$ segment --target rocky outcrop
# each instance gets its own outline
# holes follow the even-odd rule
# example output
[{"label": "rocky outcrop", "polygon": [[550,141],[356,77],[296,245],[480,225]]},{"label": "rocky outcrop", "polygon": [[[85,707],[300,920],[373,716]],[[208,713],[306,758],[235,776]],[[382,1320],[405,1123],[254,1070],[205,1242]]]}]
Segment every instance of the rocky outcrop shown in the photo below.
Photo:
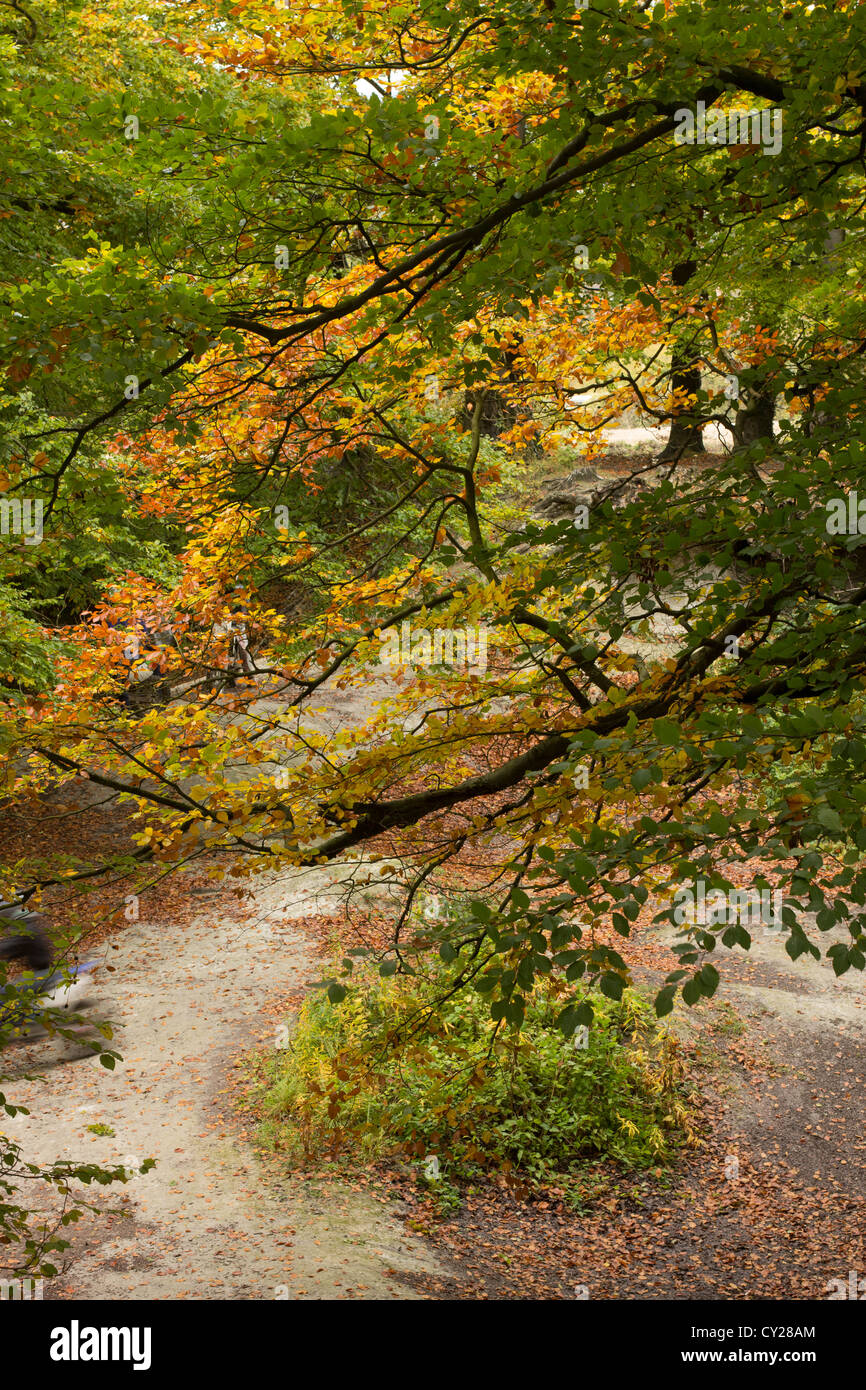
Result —
[{"label": "rocky outcrop", "polygon": [[[665,479],[671,476],[671,467],[636,463],[631,475],[604,473],[592,467],[577,468],[568,474],[542,482],[542,495],[534,509],[537,515],[549,521],[574,515],[578,506],[585,506],[590,510],[609,498],[614,507],[625,506],[656,487]],[[676,471],[677,480],[690,482],[694,476],[694,470],[685,470],[680,466]]]},{"label": "rocky outcrop", "polygon": [[593,468],[585,467],[574,470],[568,474],[542,482],[543,496],[533,509],[540,515],[550,520],[574,514],[576,507],[581,504],[591,506],[596,497],[606,485],[606,480]]}]

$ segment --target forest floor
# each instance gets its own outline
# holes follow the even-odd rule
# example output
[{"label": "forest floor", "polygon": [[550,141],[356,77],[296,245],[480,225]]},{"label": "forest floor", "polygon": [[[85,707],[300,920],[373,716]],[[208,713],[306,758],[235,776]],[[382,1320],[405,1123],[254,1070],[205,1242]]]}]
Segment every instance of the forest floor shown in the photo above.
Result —
[{"label": "forest floor", "polygon": [[[242,899],[203,876],[174,882],[169,898],[141,905],[140,921],[122,924],[90,950],[115,968],[99,972],[93,1015],[113,1019],[122,1062],[109,1074],[78,1043],[49,1039],[12,1045],[3,1057],[9,1098],[32,1106],[33,1115],[3,1122],[33,1160],[67,1157],[111,1163],[157,1159],[157,1168],[125,1185],[98,1190],[96,1214],[75,1227],[61,1274],[47,1285],[47,1298],[124,1299],[325,1299],[826,1298],[830,1281],[866,1273],[866,995],[858,972],[837,979],[826,964],[789,960],[774,933],[758,936],[750,953],[725,961],[721,996],[678,1020],[685,1060],[701,1092],[704,1142],[669,1169],[643,1174],[605,1171],[599,1198],[578,1213],[549,1193],[524,1201],[497,1185],[468,1196],[459,1214],[440,1219],[428,1192],[386,1171],[297,1174],[256,1143],[256,1114],[242,1103],[249,1086],[248,1057],[274,1049],[278,1029],[321,972],[323,955],[344,923],[339,868],[255,881],[253,897]],[[667,945],[658,933],[643,931],[634,943],[634,982],[651,986],[669,966]],[[118,834],[116,810],[93,808],[76,825],[84,838]]]},{"label": "forest floor", "polygon": [[[2,1123],[32,1163],[65,1159],[138,1168],[146,1157],[156,1159],[156,1167],[124,1184],[76,1191],[96,1208],[63,1234],[72,1244],[59,1258],[60,1274],[44,1284],[48,1299],[390,1299],[418,1297],[408,1276],[442,1274],[446,1268],[427,1243],[408,1230],[385,1194],[376,1194],[350,1178],[335,1182],[293,1176],[259,1159],[235,1103],[250,1050],[278,1046],[280,1025],[320,973],[316,934],[339,904],[339,874],[313,870],[256,881],[253,896],[227,888],[201,872],[173,879],[169,890],[142,897],[137,922],[116,915],[106,926],[105,904],[92,903],[103,925],[87,937],[85,955],[101,961],[85,1016],[111,1022],[120,1062],[109,1072],[80,1041],[45,1037],[11,1043],[2,1056],[7,1098],[33,1111]],[[75,820],[78,846],[122,848],[128,830],[113,801],[87,807],[88,791],[77,786],[86,806]],[[35,821],[7,810],[0,819],[0,843],[7,851],[19,841],[45,846],[53,828],[50,804]],[[58,1209],[50,1200],[41,1209],[47,1214]]]}]

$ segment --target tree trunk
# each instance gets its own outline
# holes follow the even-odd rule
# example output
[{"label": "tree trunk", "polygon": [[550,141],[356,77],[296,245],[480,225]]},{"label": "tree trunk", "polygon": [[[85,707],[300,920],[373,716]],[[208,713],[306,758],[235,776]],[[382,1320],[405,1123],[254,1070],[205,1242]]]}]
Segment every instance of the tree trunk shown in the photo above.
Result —
[{"label": "tree trunk", "polygon": [[[481,435],[491,438],[495,438],[516,423],[517,413],[516,409],[507,403],[499,392],[488,389],[484,393],[481,410]],[[479,393],[469,391],[465,393],[462,415],[463,423],[466,428],[471,428]]]},{"label": "tree trunk", "polygon": [[737,414],[733,427],[735,448],[742,449],[759,440],[773,438],[774,432],[775,394],[764,391],[752,391],[746,398],[739,400]]},{"label": "tree trunk", "polygon": [[[678,405],[673,408],[669,438],[659,458],[660,463],[678,460],[685,455],[703,452],[702,421],[695,406]],[[696,356],[695,339],[676,345],[672,352],[670,379],[671,392],[686,392],[691,396],[700,391],[702,379],[699,361]],[[693,260],[687,260],[673,267],[672,278],[675,285],[684,286],[696,271],[697,263]]]},{"label": "tree trunk", "polygon": [[[462,422],[465,428],[471,428],[478,398],[483,395],[481,410],[481,435],[493,439],[514,426],[519,418],[519,409],[507,401],[505,395],[496,389],[486,387],[479,390],[467,390],[464,395]],[[521,379],[516,366],[522,339],[518,339],[516,343],[502,350],[507,363],[507,376],[509,381],[519,385]],[[531,446],[524,451],[531,454]]]},{"label": "tree trunk", "polygon": [[[679,406],[672,419],[669,436],[658,462],[666,462],[703,451],[702,421],[696,408]],[[694,349],[689,345],[674,351],[671,368],[671,390],[696,394],[701,388],[701,367],[694,362]]]}]

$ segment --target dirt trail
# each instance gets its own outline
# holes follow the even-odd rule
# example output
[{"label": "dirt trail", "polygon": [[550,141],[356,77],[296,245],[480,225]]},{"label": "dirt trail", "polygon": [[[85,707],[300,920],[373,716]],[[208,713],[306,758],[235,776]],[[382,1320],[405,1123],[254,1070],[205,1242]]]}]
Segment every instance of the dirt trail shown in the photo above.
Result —
[{"label": "dirt trail", "polygon": [[[727,995],[758,1040],[768,1062],[766,1074],[753,1073],[749,1090],[742,1090],[732,1101],[732,1119],[762,1162],[787,1164],[805,1180],[866,1198],[866,1113],[862,1085],[866,1055],[866,982],[862,973],[853,969],[838,979],[825,955],[819,963],[804,955],[794,963],[786,954],[780,932],[757,932],[749,955],[726,963]],[[848,937],[841,928],[827,935],[816,931],[810,917],[803,924],[824,953],[832,942]]]},{"label": "dirt trail", "polygon": [[[9,1050],[3,1061],[19,1076],[32,1067],[44,1072],[41,1082],[14,1081],[6,1088],[12,1099],[33,1105],[34,1115],[8,1122],[8,1131],[25,1144],[28,1158],[44,1161],[63,1156],[117,1163],[156,1157],[159,1166],[124,1186],[101,1190],[100,1206],[124,1208],[123,1217],[87,1219],[76,1233],[70,1269],[47,1287],[46,1297],[96,1299],[408,1298],[419,1296],[402,1281],[405,1274],[444,1272],[443,1263],[407,1234],[401,1222],[372,1197],[337,1185],[318,1192],[308,1183],[278,1178],[259,1162],[249,1144],[219,1121],[220,1094],[232,1085],[232,1069],[259,1039],[275,1037],[265,1001],[317,978],[320,972],[310,947],[290,918],[311,910],[315,893],[322,911],[335,901],[334,877],[318,870],[256,886],[256,912],[248,919],[209,915],[204,896],[201,917],[184,926],[163,920],[130,925],[110,954],[115,973],[99,972],[101,996],[94,1013],[117,1021],[116,1045],[124,1058],[112,1075],[76,1044],[48,1039]],[[99,1123],[112,1127],[115,1137],[91,1135],[86,1126]]]},{"label": "dirt trail", "polygon": [[[367,1193],[331,1182],[319,1187],[280,1174],[277,1163],[262,1163],[237,1124],[233,1130],[220,1120],[238,1089],[235,1069],[259,1042],[276,1045],[274,1006],[321,976],[313,945],[290,919],[333,912],[345,897],[348,877],[361,880],[351,892],[364,894],[365,873],[352,860],[336,865],[258,878],[253,885],[255,912],[225,909],[225,895],[201,896],[201,913],[189,921],[146,920],[146,898],[141,901],[142,920],[127,927],[107,954],[113,971],[97,971],[91,1016],[112,1021],[121,1062],[111,1074],[81,1045],[49,1039],[11,1046],[3,1058],[9,1099],[32,1109],[32,1115],[4,1122],[8,1133],[22,1144],[27,1160],[45,1163],[61,1157],[133,1166],[152,1156],[158,1166],[128,1183],[98,1190],[97,1205],[123,1215],[85,1219],[75,1230],[65,1272],[46,1287],[46,1297],[96,1299],[423,1298],[406,1279],[447,1272],[449,1266],[407,1231],[394,1210]],[[372,671],[360,686],[324,688],[301,720],[293,714],[273,737],[275,762],[227,768],[228,780],[239,783],[271,776],[295,755],[291,730],[326,733],[366,719],[377,702],[395,691],[391,679]],[[285,704],[264,696],[251,707],[250,715],[281,721]],[[114,1135],[93,1136],[88,1125],[109,1125]],[[92,800],[85,785],[77,799]]]}]

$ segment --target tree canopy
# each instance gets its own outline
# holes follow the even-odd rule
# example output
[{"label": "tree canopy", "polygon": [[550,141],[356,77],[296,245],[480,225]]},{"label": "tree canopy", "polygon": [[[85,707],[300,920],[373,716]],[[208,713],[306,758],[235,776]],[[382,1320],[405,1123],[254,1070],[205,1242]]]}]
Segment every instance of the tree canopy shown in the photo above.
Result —
[{"label": "tree canopy", "polygon": [[[647,904],[673,922],[675,889],[698,881],[727,894],[748,870],[759,888],[781,888],[789,955],[821,954],[831,927],[834,969],[864,968],[864,598],[858,493],[866,494],[863,412],[864,7],[858,3],[570,3],[566,0],[308,4],[105,4],[40,2],[2,6],[3,124],[27,134],[0,150],[0,257],[4,532],[1,551],[4,795],[15,798],[78,775],[125,795],[141,812],[135,863],[144,874],[222,852],[235,877],[355,856],[405,865],[403,902],[381,970],[412,968],[400,934],[414,898],[465,878],[476,898],[472,928],[432,922],[423,942],[490,997],[493,1016],[519,1024],[535,978],[554,970],[618,998],[629,975],[628,935]],[[687,428],[661,464],[596,496],[586,515],[549,523],[524,509],[526,461],[561,448],[590,463],[626,410],[645,423]],[[324,687],[365,691],[405,623],[415,635],[485,633],[486,661],[430,664],[423,641],[401,656],[376,710],[332,733],[309,719]],[[747,925],[714,916],[685,926],[657,1011],[714,993],[722,947],[749,947]],[[174,697],[133,710],[122,702],[129,636],[143,616],[174,640],[158,649],[158,683]],[[13,866],[6,887],[34,904],[52,882],[87,885],[119,865]],[[736,447],[709,468],[690,469],[695,422],[731,424]],[[255,640],[256,674],[228,683],[232,615],[240,611]],[[562,1008],[566,1032],[589,1017],[586,1003]]]}]

